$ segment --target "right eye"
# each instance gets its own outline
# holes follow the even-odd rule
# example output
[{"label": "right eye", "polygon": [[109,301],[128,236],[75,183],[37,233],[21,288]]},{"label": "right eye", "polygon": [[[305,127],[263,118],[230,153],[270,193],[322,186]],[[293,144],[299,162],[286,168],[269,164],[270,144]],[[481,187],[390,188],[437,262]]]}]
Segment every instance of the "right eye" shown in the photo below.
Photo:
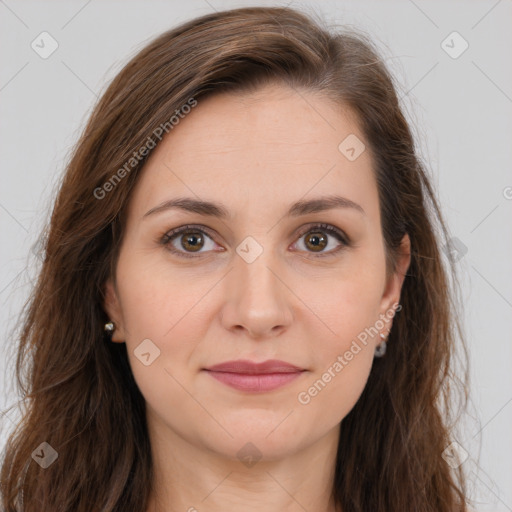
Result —
[{"label": "right eye", "polygon": [[[172,253],[181,257],[190,258],[198,257],[206,252],[213,250],[214,241],[206,232],[204,227],[187,225],[172,230],[164,235],[161,241]],[[201,251],[206,246],[207,250]],[[208,245],[208,239],[210,242]]]}]

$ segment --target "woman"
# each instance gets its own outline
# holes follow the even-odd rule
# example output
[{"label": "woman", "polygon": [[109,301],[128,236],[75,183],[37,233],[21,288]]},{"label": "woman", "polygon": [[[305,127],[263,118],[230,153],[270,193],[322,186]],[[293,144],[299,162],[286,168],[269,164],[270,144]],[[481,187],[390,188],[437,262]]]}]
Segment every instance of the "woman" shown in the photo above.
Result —
[{"label": "woman", "polygon": [[188,22],[156,38],[124,67],[99,101],[72,156],[53,210],[41,273],[23,323],[17,368],[26,404],[23,420],[9,440],[2,467],[3,506],[6,511],[168,511],[172,510],[353,511],[466,511],[463,465],[447,463],[446,449],[453,455],[450,416],[451,357],[459,326],[454,315],[435,222],[446,237],[446,228],[429,181],[419,161],[390,76],[370,41],[353,32],[331,33],[308,16],[287,8],[245,8],[208,15]]}]

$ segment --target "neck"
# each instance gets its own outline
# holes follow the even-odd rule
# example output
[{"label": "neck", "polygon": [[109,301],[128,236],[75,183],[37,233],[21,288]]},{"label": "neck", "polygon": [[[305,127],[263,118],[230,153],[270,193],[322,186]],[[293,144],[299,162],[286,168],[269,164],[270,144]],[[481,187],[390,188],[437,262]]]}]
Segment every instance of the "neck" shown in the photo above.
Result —
[{"label": "neck", "polygon": [[246,455],[242,460],[186,440],[166,427],[154,424],[149,427],[152,450],[154,479],[147,512],[163,512],[176,511],[199,512],[206,509],[210,512],[250,511],[281,512],[303,512],[310,509],[319,512],[337,512],[332,495],[339,426],[314,443],[285,456],[275,458],[261,454],[257,447],[246,446]]}]

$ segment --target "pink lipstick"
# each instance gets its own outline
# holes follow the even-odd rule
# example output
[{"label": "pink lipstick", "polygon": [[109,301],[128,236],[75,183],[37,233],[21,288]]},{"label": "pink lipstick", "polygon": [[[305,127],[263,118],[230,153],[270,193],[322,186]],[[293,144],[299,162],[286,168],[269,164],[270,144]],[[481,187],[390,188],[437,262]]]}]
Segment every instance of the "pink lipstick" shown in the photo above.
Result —
[{"label": "pink lipstick", "polygon": [[241,391],[254,392],[266,392],[279,388],[301,376],[305,370],[301,368],[286,362],[278,360],[268,360],[261,363],[257,363],[246,360],[236,360],[215,365],[205,369],[212,377],[225,384]]}]

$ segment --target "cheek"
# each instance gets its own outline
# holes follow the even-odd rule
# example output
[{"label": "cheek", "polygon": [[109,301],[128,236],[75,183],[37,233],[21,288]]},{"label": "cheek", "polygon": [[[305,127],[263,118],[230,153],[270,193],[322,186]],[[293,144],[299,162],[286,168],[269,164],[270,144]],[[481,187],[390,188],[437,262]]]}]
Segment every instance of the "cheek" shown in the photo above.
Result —
[{"label": "cheek", "polygon": [[183,328],[194,316],[194,309],[206,294],[209,287],[207,282],[178,269],[170,271],[169,266],[153,259],[134,255],[127,255],[119,260],[117,272],[119,289],[124,322],[127,333],[127,344],[136,344],[137,340],[153,337],[156,341],[173,340],[175,332]]},{"label": "cheek", "polygon": [[373,348],[361,346],[352,356],[350,361],[342,354],[337,355],[318,375],[312,376],[311,380],[297,393],[296,401],[299,414],[304,419],[304,423],[315,422],[319,430],[326,433],[340,423],[351,411],[359,399],[366,385],[373,361]]},{"label": "cheek", "polygon": [[315,333],[313,328],[306,336],[311,340],[317,340],[312,351],[314,372],[304,383],[296,396],[296,402],[301,414],[311,419],[322,418],[323,427],[327,430],[340,422],[354,407],[365,387],[373,362],[376,331],[372,328],[378,318],[378,294],[370,287],[365,279],[360,276],[331,284],[329,293],[325,293],[322,300],[318,294],[315,306],[314,296],[310,295],[311,310],[317,311],[322,322],[311,320],[310,324],[322,330]]},{"label": "cheek", "polygon": [[[205,294],[205,287],[199,285],[187,286],[187,281],[175,272],[172,276],[163,268],[143,262],[138,262],[133,258],[126,258],[118,264],[118,283],[126,335],[125,341],[132,373],[139,389],[151,411],[158,411],[156,417],[163,417],[168,424],[175,424],[171,412],[179,410],[183,418],[198,416],[196,401],[191,400],[187,390],[192,389],[190,383],[194,369],[190,362],[198,341],[203,337],[202,325],[198,315],[203,314],[201,299]],[[183,425],[183,435],[186,435],[186,425]]]},{"label": "cheek", "polygon": [[301,283],[299,295],[303,301],[312,320],[316,316],[318,327],[321,331],[321,339],[328,340],[321,345],[332,354],[333,351],[345,350],[350,341],[368,328],[374,326],[379,317],[379,313],[384,285],[384,267],[379,266],[375,261],[366,261],[362,258],[354,258],[354,265],[350,262],[338,271],[329,275],[313,279],[309,276]]},{"label": "cheek", "polygon": [[310,329],[306,336],[311,340],[317,340],[314,344],[314,373],[301,389],[297,396],[297,402],[305,415],[323,417],[327,424],[334,425],[343,419],[354,406],[364,389],[373,363],[375,344],[378,339],[378,331],[376,324],[379,318],[379,309],[382,289],[384,282],[382,274],[383,270],[378,265],[368,262],[356,271],[352,267],[350,272],[340,272],[337,277],[333,276],[327,284],[319,281],[313,286],[308,279],[308,285],[302,285],[303,296],[307,298],[307,308],[313,312],[309,314],[310,321],[305,323],[306,329]]}]

